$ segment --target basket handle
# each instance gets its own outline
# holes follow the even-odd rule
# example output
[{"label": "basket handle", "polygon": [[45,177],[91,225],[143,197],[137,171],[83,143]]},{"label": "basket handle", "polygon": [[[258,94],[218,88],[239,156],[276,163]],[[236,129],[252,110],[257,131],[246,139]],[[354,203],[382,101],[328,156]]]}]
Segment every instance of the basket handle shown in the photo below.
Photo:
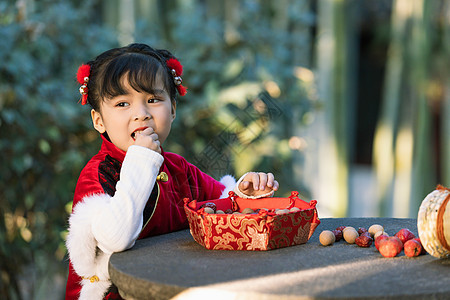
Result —
[{"label": "basket handle", "polygon": [[299,193],[298,191],[291,191],[291,195],[289,196],[290,202],[288,208],[289,209],[293,208],[295,205],[295,201],[301,199],[298,197]]},{"label": "basket handle", "polygon": [[232,210],[234,211],[238,211],[239,209],[239,207],[236,201],[235,202],[236,195],[233,191],[229,191],[229,199],[231,200],[232,206]]},{"label": "basket handle", "polygon": [[192,200],[189,198],[183,198],[184,204],[190,208],[195,210],[197,206],[197,202],[196,200]]}]

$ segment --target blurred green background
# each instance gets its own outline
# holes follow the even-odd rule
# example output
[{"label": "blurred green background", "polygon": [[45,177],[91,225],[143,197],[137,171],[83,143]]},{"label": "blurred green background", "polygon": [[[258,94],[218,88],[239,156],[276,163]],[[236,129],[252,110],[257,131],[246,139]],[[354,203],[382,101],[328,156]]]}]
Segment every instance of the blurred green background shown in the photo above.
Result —
[{"label": "blurred green background", "polygon": [[231,173],[237,177],[250,170],[273,172],[280,183],[279,197],[297,189],[305,200],[317,199],[320,217],[371,216],[416,217],[420,201],[439,184],[450,186],[450,10],[450,0],[302,0],[231,0],[225,1],[203,0],[134,0],[84,1],[10,0],[0,2],[0,231],[1,299],[63,299],[67,268],[67,258],[64,240],[76,180],[85,163],[97,152],[100,144],[97,132],[91,126],[89,108],[81,106],[75,76],[78,66],[110,48],[134,42],[145,42],[156,48],[168,48],[179,58],[184,66],[183,80],[190,92],[179,101],[176,121],[169,139],[164,146],[165,150],[179,153],[215,178]]}]

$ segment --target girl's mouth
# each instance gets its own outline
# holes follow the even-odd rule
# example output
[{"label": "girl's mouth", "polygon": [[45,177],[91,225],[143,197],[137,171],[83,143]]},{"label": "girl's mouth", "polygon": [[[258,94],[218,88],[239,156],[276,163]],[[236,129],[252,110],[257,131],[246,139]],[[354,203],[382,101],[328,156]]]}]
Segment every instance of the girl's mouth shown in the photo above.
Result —
[{"label": "girl's mouth", "polygon": [[131,136],[134,141],[136,138],[136,134],[141,132],[148,128],[149,127],[141,127],[136,129],[132,132]]}]

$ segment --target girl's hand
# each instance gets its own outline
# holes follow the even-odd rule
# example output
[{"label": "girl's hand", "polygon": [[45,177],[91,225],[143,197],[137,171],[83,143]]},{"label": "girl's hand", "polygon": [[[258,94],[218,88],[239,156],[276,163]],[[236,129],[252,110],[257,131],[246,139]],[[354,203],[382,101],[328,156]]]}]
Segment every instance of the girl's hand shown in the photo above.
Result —
[{"label": "girl's hand", "polygon": [[149,127],[142,131],[136,133],[135,138],[134,145],[145,147],[161,154],[160,142],[158,139],[158,135],[154,132],[153,128]]},{"label": "girl's hand", "polygon": [[274,175],[271,173],[264,173],[260,172],[258,173],[254,172],[250,172],[246,174],[246,175],[240,183],[238,189],[243,193],[249,196],[257,196],[269,193],[278,190],[279,185],[277,181],[274,179]]}]

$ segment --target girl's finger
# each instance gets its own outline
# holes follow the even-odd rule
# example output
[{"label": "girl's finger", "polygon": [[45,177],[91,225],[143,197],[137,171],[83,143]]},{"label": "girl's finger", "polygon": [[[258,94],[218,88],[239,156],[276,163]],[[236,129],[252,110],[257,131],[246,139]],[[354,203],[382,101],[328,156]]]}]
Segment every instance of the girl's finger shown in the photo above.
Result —
[{"label": "girl's finger", "polygon": [[267,174],[263,173],[259,173],[259,178],[260,182],[259,189],[261,190],[265,190],[268,180],[268,178]]},{"label": "girl's finger", "polygon": [[247,190],[249,188],[250,184],[250,182],[248,181],[242,181],[241,183],[242,187],[241,185],[241,190]]},{"label": "girl's finger", "polygon": [[274,181],[273,188],[272,189],[276,191],[277,189],[278,191],[279,185],[279,184],[275,179]]},{"label": "girl's finger", "polygon": [[274,175],[272,173],[268,173],[267,175],[268,177],[267,186],[271,188],[274,186]]},{"label": "girl's finger", "polygon": [[149,135],[155,132],[153,128],[151,127],[149,127],[147,128],[141,132],[144,133],[147,135]]},{"label": "girl's finger", "polygon": [[258,173],[252,173],[252,177],[253,187],[254,190],[259,190],[259,177]]}]

